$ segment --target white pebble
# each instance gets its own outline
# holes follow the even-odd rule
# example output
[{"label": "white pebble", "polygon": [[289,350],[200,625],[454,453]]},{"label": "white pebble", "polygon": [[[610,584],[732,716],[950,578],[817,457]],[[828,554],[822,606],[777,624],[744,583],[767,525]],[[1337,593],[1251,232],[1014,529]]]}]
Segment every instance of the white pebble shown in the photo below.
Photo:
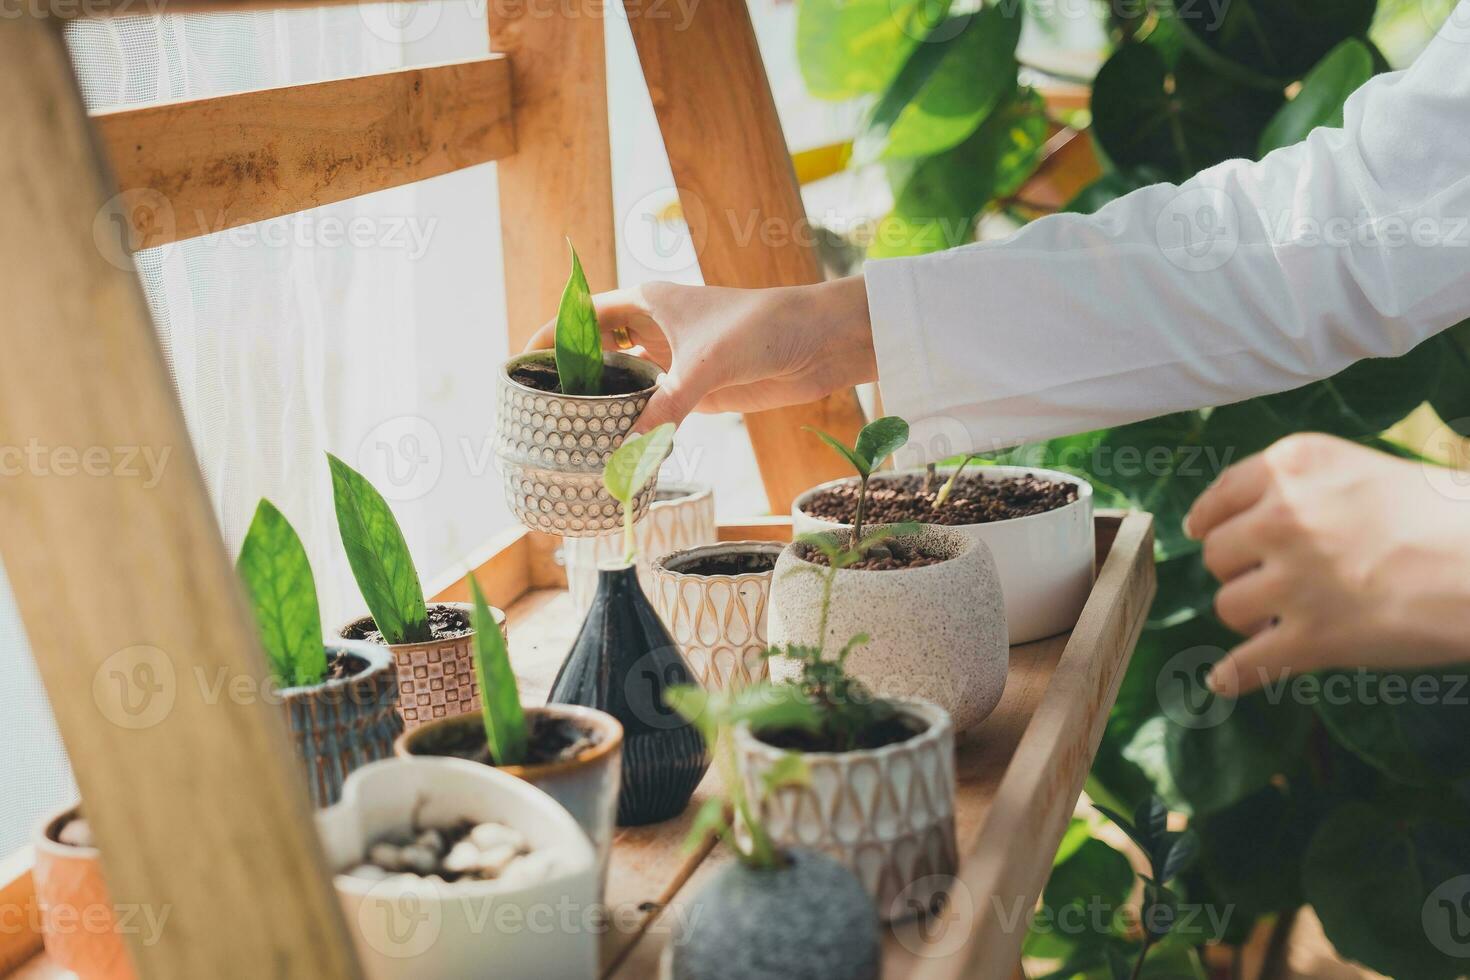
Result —
[{"label": "white pebble", "polygon": [[394,871],[401,870],[403,866],[402,849],[390,843],[381,842],[369,848],[368,861],[387,871]]},{"label": "white pebble", "polygon": [[550,879],[556,871],[556,860],[553,854],[546,851],[538,851],[518,857],[502,872],[497,881],[512,887],[531,887]]},{"label": "white pebble", "polygon": [[480,866],[480,851],[471,840],[465,839],[457,843],[443,860],[442,864],[445,871],[456,874],[467,874],[478,870]]},{"label": "white pebble", "polygon": [[428,829],[421,833],[416,839],[414,843],[418,846],[429,849],[437,856],[444,854],[446,846],[443,834],[437,829]]},{"label": "white pebble", "polygon": [[518,852],[516,848],[508,844],[501,844],[480,851],[480,872],[487,877],[496,877],[517,858]]},{"label": "white pebble", "polygon": [[469,838],[481,851],[488,851],[497,846],[509,846],[516,851],[527,850],[525,836],[515,829],[500,823],[488,822],[474,826]]},{"label": "white pebble", "polygon": [[63,844],[75,847],[91,847],[95,846],[89,823],[84,818],[76,818],[66,823],[61,829],[58,835],[58,840]]},{"label": "white pebble", "polygon": [[345,874],[351,877],[371,881],[380,881],[390,877],[391,873],[375,864],[365,863],[349,869]]},{"label": "white pebble", "polygon": [[437,869],[439,861],[439,856],[433,849],[416,844],[403,847],[400,852],[400,857],[403,867],[421,875],[428,875]]}]

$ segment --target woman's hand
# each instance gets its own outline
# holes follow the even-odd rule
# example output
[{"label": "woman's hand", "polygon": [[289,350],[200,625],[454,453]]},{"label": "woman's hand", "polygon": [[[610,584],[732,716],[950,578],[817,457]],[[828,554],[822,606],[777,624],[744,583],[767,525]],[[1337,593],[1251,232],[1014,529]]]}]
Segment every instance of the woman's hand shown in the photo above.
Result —
[{"label": "woman's hand", "polygon": [[1214,608],[1228,627],[1250,637],[1215,666],[1208,681],[1214,691],[1234,697],[1290,673],[1354,666],[1394,670],[1470,659],[1470,501],[1452,499],[1432,486],[1423,467],[1323,434],[1294,435],[1226,470],[1196,502],[1185,520],[1185,532],[1203,541],[1204,565],[1222,583]]},{"label": "woman's hand", "polygon": [[[864,280],[857,277],[811,286],[752,290],[657,283],[595,295],[594,302],[606,349],[614,349],[620,327],[634,346],[633,352],[657,363],[668,374],[633,428],[640,433],[664,422],[678,422],[691,412],[750,412],[812,401],[841,388],[877,379]],[[544,349],[554,345],[554,321],[540,328],[525,349]]]}]

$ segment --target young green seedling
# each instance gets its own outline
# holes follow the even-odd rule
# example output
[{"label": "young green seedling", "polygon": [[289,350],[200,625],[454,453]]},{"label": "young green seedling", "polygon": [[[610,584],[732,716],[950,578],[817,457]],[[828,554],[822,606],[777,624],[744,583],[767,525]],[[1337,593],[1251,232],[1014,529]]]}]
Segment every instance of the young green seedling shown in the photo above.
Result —
[{"label": "young green seedling", "polygon": [[933,503],[933,509],[938,510],[946,503],[960,475],[969,463],[981,457],[973,454],[965,457],[942,486]]},{"label": "young green seedling", "polygon": [[420,580],[401,530],[388,504],[368,480],[341,460],[329,453],[335,507],[341,539],[354,576],[372,617],[385,642],[391,645],[424,642],[432,639],[427,609]]},{"label": "young green seedling", "polygon": [[572,268],[561,299],[556,322],[554,345],[555,360],[561,392],[570,395],[602,395],[603,357],[601,335],[587,280],[578,256],[569,241]]},{"label": "young green seedling", "polygon": [[1141,976],[1145,959],[1153,945],[1166,937],[1178,921],[1179,896],[1166,885],[1189,867],[1199,852],[1199,839],[1194,830],[1172,831],[1167,829],[1168,810],[1161,798],[1152,795],[1136,807],[1132,821],[1112,809],[1094,804],[1094,808],[1116,825],[1141,848],[1148,860],[1151,874],[1140,874],[1144,887],[1140,921],[1144,928],[1141,947],[1130,976],[1114,965],[1114,976],[1127,976],[1134,980]]},{"label": "young green seedling", "polygon": [[634,533],[634,503],[639,492],[655,474],[671,451],[675,427],[674,423],[665,423],[640,436],[630,436],[612,453],[604,467],[603,482],[610,495],[622,504],[624,519],[624,561],[630,563],[636,559],[636,539]]},{"label": "young green seedling", "polygon": [[850,448],[829,434],[808,426],[803,428],[813,432],[854,467],[860,479],[859,495],[854,517],[851,542],[860,542],[862,538],[865,505],[869,481],[872,474],[888,457],[908,441],[909,427],[904,419],[894,416],[887,416],[870,422],[860,431],[854,447]]},{"label": "young green seedling", "polygon": [[235,565],[247,591],[274,679],[281,688],[318,684],[326,674],[327,665],[319,607],[313,574],[302,542],[292,526],[274,505],[262,498],[253,518]]},{"label": "young green seedling", "polygon": [[481,590],[473,576],[467,576],[473,603],[474,651],[474,667],[480,694],[487,746],[495,766],[521,765],[525,760],[529,741],[529,732],[505,641]]}]

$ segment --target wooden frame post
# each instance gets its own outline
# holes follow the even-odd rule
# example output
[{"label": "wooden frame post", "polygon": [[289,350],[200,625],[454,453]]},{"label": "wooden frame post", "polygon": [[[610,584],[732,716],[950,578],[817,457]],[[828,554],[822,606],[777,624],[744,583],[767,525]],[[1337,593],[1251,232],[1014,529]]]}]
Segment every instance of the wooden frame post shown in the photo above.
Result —
[{"label": "wooden frame post", "polygon": [[132,264],[118,244],[120,213],[87,120],[58,24],[24,17],[0,20],[0,211],[0,264],[7,276],[0,378],[0,543],[11,585],[95,830],[112,901],[162,923],[156,944],[128,934],[137,972],[150,980],[210,977],[333,978],[359,975],[354,953],[324,863],[299,765],[289,742],[282,709],[263,687],[267,667],[210,505]]}]

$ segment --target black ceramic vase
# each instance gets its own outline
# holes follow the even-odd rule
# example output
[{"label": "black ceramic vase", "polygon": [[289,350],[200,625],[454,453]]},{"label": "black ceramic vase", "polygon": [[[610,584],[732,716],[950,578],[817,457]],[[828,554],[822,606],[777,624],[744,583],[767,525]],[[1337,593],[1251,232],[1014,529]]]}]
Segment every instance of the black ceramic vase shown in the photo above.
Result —
[{"label": "black ceramic vase", "polygon": [[616,820],[622,827],[663,821],[683,812],[710,762],[700,731],[663,702],[667,687],[697,683],[680,651],[640,587],[634,566],[599,568],[597,589],[578,637],[554,681],[548,702],[589,706],[612,714],[624,728],[622,780]]}]

